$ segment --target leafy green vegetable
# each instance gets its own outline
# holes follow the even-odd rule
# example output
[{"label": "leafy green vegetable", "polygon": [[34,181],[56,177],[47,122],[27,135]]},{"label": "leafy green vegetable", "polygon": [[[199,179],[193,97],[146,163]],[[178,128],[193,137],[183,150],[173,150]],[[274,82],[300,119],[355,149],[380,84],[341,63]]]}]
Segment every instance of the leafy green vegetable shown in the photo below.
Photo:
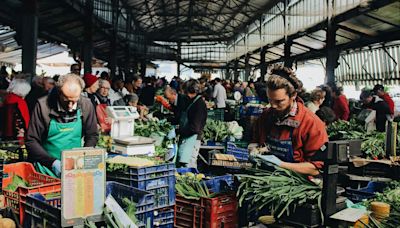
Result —
[{"label": "leafy green vegetable", "polygon": [[135,215],[136,211],[136,203],[131,201],[131,200],[127,198],[123,198],[122,201],[125,207],[125,209],[124,209],[128,216],[132,221],[133,223],[137,224],[138,221]]},{"label": "leafy green vegetable", "polygon": [[226,122],[215,120],[208,119],[205,126],[203,131],[203,135],[204,141],[208,141],[221,142],[228,138],[228,137],[232,135],[228,129],[228,126]]},{"label": "leafy green vegetable", "polygon": [[14,192],[16,191],[18,187],[30,187],[29,183],[19,176],[17,175],[13,175],[12,180],[12,182],[4,189],[8,191]]},{"label": "leafy green vegetable", "polygon": [[177,193],[183,197],[189,199],[193,199],[197,200],[201,198],[201,197],[208,198],[212,198],[217,194],[211,193],[209,192],[208,188],[205,183],[201,179],[205,176],[203,175],[196,175],[192,173],[189,172],[183,175],[176,174],[176,181],[175,188]]},{"label": "leafy green vegetable", "polygon": [[321,208],[321,187],[308,180],[306,176],[282,168],[276,167],[275,172],[258,169],[251,169],[252,175],[247,175],[243,174],[237,175],[241,183],[238,190],[237,194],[240,195],[239,204],[241,207],[244,200],[250,202],[253,210],[260,210],[264,208],[268,208],[276,218],[280,218],[285,212],[288,214],[298,206],[305,204],[307,202],[314,203],[318,203],[320,210]]}]

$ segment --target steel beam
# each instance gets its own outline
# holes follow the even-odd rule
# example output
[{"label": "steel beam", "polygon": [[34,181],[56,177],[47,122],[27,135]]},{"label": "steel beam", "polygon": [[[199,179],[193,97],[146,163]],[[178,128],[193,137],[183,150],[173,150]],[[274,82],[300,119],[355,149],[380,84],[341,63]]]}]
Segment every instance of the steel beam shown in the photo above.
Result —
[{"label": "steel beam", "polygon": [[84,33],[83,53],[84,65],[84,73],[91,73],[92,71],[93,46],[93,18],[94,0],[88,0],[86,1],[85,10],[85,15],[86,15],[84,23],[85,28]]},{"label": "steel beam", "polygon": [[263,47],[260,53],[260,72],[261,78],[265,79],[264,78],[267,70],[266,61],[265,57],[267,48],[265,47]]},{"label": "steel beam", "polygon": [[37,46],[38,30],[38,0],[24,0],[22,8],[22,31],[19,31],[23,34],[21,35],[22,39],[22,69],[23,73],[29,74],[32,81],[32,77],[36,75]]}]

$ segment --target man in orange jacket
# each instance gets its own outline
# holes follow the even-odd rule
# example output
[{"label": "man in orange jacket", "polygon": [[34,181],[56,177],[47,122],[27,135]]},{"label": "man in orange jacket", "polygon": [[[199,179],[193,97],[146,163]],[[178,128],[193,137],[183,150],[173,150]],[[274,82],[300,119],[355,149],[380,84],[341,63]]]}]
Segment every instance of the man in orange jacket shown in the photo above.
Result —
[{"label": "man in orange jacket", "polygon": [[296,172],[308,175],[317,175],[324,164],[320,161],[312,161],[312,157],[317,153],[325,150],[325,144],[328,140],[328,136],[325,128],[325,124],[313,113],[305,107],[303,101],[297,97],[297,92],[301,85],[291,70],[287,68],[277,67],[272,73],[267,82],[267,94],[271,107],[261,115],[256,126],[254,141],[260,145],[266,144],[272,155],[265,155],[259,156],[262,160]]}]

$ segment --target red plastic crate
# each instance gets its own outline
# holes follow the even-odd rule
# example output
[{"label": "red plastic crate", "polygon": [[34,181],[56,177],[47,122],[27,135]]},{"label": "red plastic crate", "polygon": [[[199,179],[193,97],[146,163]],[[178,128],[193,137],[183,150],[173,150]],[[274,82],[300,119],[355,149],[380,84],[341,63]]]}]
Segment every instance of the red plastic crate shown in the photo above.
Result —
[{"label": "red plastic crate", "polygon": [[[14,209],[16,213],[19,213],[20,219],[20,223],[23,224],[25,215],[24,204],[26,201],[26,195],[32,193],[36,193],[47,194],[61,191],[61,183],[60,179],[41,174],[35,171],[34,167],[31,163],[23,162],[17,163],[4,165],[3,192],[6,200],[6,204]],[[4,189],[12,182],[13,175],[17,175],[19,176],[28,182],[31,187],[18,187],[15,192],[8,191]]]},{"label": "red plastic crate", "polygon": [[197,228],[217,228],[221,227],[228,228],[238,228],[238,220],[237,213],[238,203],[235,195],[223,195],[210,199],[206,198],[202,198],[198,200],[189,200],[177,195],[175,209],[175,227],[182,228],[190,227]]}]

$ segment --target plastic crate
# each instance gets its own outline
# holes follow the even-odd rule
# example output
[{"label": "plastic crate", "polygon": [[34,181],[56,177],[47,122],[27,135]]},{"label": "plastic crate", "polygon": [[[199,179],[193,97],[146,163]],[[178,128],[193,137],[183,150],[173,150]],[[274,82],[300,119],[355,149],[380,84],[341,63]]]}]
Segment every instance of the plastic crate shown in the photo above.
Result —
[{"label": "plastic crate", "polygon": [[[250,168],[254,165],[248,161],[236,159],[236,161],[232,160],[228,160],[216,159],[215,156],[216,153],[211,153],[210,151],[209,156],[209,162],[210,166],[223,167],[230,169],[243,169]],[[219,153],[218,151],[217,153]]]},{"label": "plastic crate", "polygon": [[175,166],[172,162],[168,164],[160,165],[148,167],[140,168],[134,168],[130,167],[128,172],[117,172],[107,173],[107,180],[111,181],[115,181],[132,187],[151,192],[155,195],[155,199],[154,206],[156,209],[175,205]]},{"label": "plastic crate", "polygon": [[25,207],[25,213],[26,217],[24,222],[24,227],[38,227],[41,225],[46,224],[46,227],[55,228],[60,227],[61,223],[61,196],[46,200],[42,194],[38,193],[34,193],[32,194],[28,194],[26,198]]},{"label": "plastic crate", "polygon": [[225,110],[223,109],[215,109],[211,110],[207,110],[207,119],[217,120],[222,121],[224,121]]},{"label": "plastic crate", "polygon": [[[37,173],[31,163],[22,162],[18,163],[4,165],[3,188],[3,193],[6,200],[6,204],[14,209],[16,213],[19,213],[20,219],[21,224],[23,224],[25,212],[24,209],[24,204],[26,200],[26,194],[36,193],[47,194],[61,191],[61,184],[60,179]],[[8,191],[4,189],[12,182],[13,175],[17,175],[27,181],[31,187],[18,187],[15,192]]]},{"label": "plastic crate", "polygon": [[389,177],[389,178],[393,177],[393,173],[391,171],[391,166],[386,164],[380,163],[370,163],[361,167],[356,167],[352,164],[354,163],[349,163],[348,169],[348,173],[350,174],[354,174],[360,176],[370,176],[385,177]]},{"label": "plastic crate", "polygon": [[383,191],[386,186],[386,184],[381,182],[369,182],[367,186],[363,188],[358,189],[346,188],[346,195],[348,199],[354,202],[359,202],[373,198],[374,198],[377,192],[383,192]]},{"label": "plastic crate", "polygon": [[245,161],[249,160],[249,152],[247,148],[243,148],[237,147],[237,145],[236,144],[232,142],[228,142],[227,145],[226,150],[226,154],[230,154],[235,156],[236,158],[236,159],[240,160]]},{"label": "plastic crate", "polygon": [[255,103],[257,104],[261,103],[261,99],[258,97],[254,96],[246,97],[247,96],[243,97],[243,103]]},{"label": "plastic crate", "polygon": [[[218,193],[234,191],[234,179],[233,175],[229,174],[220,176],[207,177],[204,181],[209,190],[214,193]],[[178,168],[177,171],[180,174],[184,174],[188,172],[195,173],[193,174],[197,174],[200,172],[196,169],[194,168]]]},{"label": "plastic crate", "polygon": [[154,220],[153,224],[155,228],[165,228],[174,227],[174,217],[175,213],[174,212],[174,208],[167,208],[166,210],[160,211],[154,213]]},{"label": "plastic crate", "polygon": [[2,183],[3,175],[4,163],[4,159],[0,159],[0,193],[2,190]]},{"label": "plastic crate", "polygon": [[209,199],[207,198],[202,198],[198,200],[189,200],[179,196],[177,196],[177,203],[175,207],[175,227],[214,228],[221,227],[230,228],[234,228],[238,227],[238,223],[237,206],[238,203],[236,197],[233,195],[221,195],[221,196]]},{"label": "plastic crate", "polygon": [[106,185],[106,194],[107,196],[111,194],[118,204],[122,205],[122,199],[127,198],[136,203],[136,218],[140,221],[145,224],[146,227],[152,227],[153,223],[154,201],[154,196],[152,193],[145,191],[115,182],[109,181]]}]

